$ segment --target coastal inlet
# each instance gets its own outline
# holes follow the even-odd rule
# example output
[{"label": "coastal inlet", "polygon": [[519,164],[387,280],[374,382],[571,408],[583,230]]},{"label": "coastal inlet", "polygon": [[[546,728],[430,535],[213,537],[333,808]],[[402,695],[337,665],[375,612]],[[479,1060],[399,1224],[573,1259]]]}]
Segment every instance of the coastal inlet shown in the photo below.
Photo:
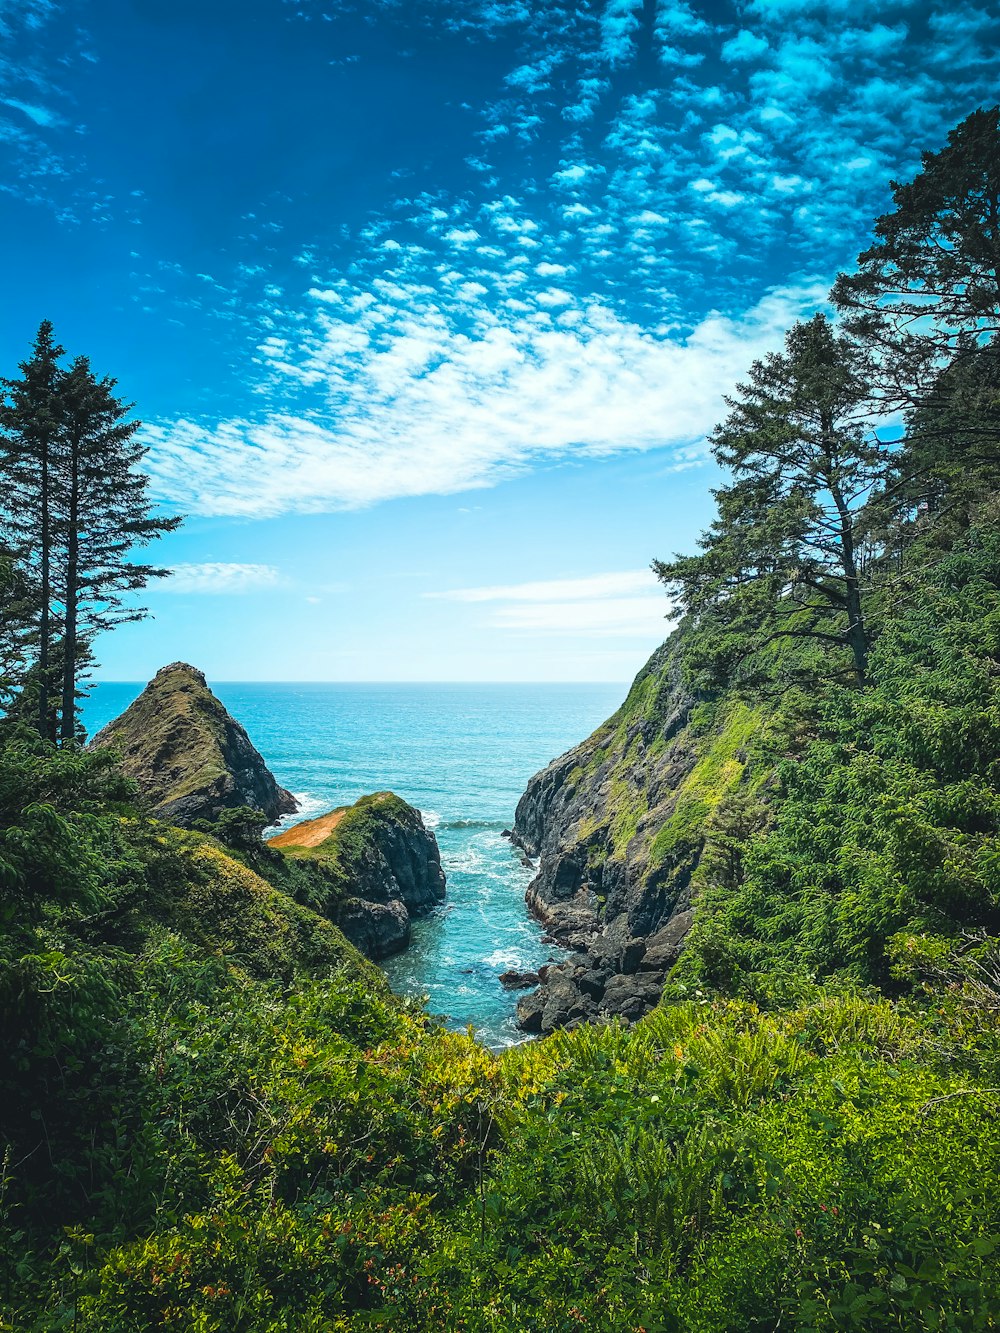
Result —
[{"label": "coastal inlet", "polygon": [[[527,913],[523,896],[533,873],[502,833],[512,825],[516,805],[532,775],[599,725],[619,705],[625,690],[616,684],[371,684],[229,683],[211,681],[213,690],[246,730],[280,784],[296,796],[300,809],[282,821],[282,828],[354,802],[368,793],[391,790],[418,808],[437,837],[447,881],[446,902],[426,919],[414,922],[410,947],[382,964],[398,993],[428,996],[428,1008],[457,1029],[472,1024],[483,1041],[497,1047],[524,1039],[513,1019],[517,992],[505,990],[498,977],[507,970],[532,971],[561,952],[542,943],[542,929]],[[123,711],[141,690],[140,683],[99,683],[86,705],[85,722],[91,735]]]}]

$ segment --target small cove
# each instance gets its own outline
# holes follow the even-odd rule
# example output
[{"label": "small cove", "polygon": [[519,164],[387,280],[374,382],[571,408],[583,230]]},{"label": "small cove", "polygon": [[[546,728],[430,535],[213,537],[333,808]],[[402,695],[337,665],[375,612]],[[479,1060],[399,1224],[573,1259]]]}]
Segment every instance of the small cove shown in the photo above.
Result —
[{"label": "small cove", "polygon": [[[416,924],[410,949],[382,964],[395,990],[404,995],[427,995],[429,1009],[458,1029],[472,1024],[483,1041],[498,1047],[520,1039],[513,1020],[516,995],[503,990],[497,978],[506,968],[535,968],[558,954],[542,942],[542,930],[525,910],[524,893],[532,874],[501,832],[512,825],[516,803],[533,773],[586,736],[622,702],[627,687],[617,684],[422,684],[209,682],[216,694],[243,725],[279,781],[299,798],[301,809],[282,826],[316,816],[372,791],[391,789],[419,808],[438,839],[448,883],[447,902],[431,917]],[[104,682],[96,685],[83,713],[90,735],[126,708],[142,689],[142,683]]]}]

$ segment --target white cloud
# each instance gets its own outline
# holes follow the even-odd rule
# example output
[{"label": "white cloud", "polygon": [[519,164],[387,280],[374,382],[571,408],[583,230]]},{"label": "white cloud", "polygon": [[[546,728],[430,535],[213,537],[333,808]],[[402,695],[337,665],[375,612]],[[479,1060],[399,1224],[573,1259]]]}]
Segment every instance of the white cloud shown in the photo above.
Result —
[{"label": "white cloud", "polygon": [[620,65],[632,56],[635,46],[635,36],[640,26],[639,15],[642,11],[643,0],[606,0],[600,20],[601,44],[601,54],[607,62],[613,65]]},{"label": "white cloud", "polygon": [[662,589],[651,569],[642,569],[592,575],[575,578],[534,581],[511,585],[495,585],[457,589],[423,594],[427,598],[466,602],[493,602],[498,601],[533,602],[594,600]]},{"label": "white cloud", "polygon": [[603,173],[603,169],[586,163],[574,163],[553,173],[552,179],[559,186],[576,187],[590,175]]},{"label": "white cloud", "polygon": [[649,569],[598,574],[579,578],[536,581],[519,584],[464,588],[424,594],[428,598],[467,603],[500,603],[491,612],[487,624],[498,629],[539,633],[631,637],[650,637],[653,641],[664,638],[670,606],[662,587]]},{"label": "white cloud", "polygon": [[769,49],[767,40],[759,35],[743,29],[736,36],[725,43],[722,48],[722,58],[732,62],[747,61],[756,59]]},{"label": "white cloud", "polygon": [[274,566],[262,564],[226,563],[179,564],[173,568],[171,577],[152,586],[158,591],[179,594],[241,594],[260,589],[276,587],[281,581],[279,572]]},{"label": "white cloud", "polygon": [[574,298],[570,293],[564,290],[556,288],[550,288],[538,293],[536,298],[540,304],[551,307],[571,304]]},{"label": "white cloud", "polygon": [[689,37],[703,35],[711,31],[710,26],[704,20],[694,13],[685,0],[657,0],[657,8],[655,24],[658,33],[666,33],[675,37],[685,36]]},{"label": "white cloud", "polygon": [[323,402],[308,415],[276,407],[257,420],[162,421],[144,428],[157,495],[194,513],[257,516],[356,508],[403,496],[454,493],[495,484],[542,461],[603,457],[634,450],[685,450],[702,439],[723,412],[722,397],[745,372],[751,360],[778,346],[787,326],[823,298],[826,284],[774,291],[740,317],[709,313],[685,335],[651,333],[597,302],[580,303],[576,326],[558,327],[535,307],[439,304],[422,293],[405,291],[398,304],[358,302],[349,314],[319,302],[301,345],[260,352],[274,375],[264,394],[278,395],[282,384],[323,392]]},{"label": "white cloud", "polygon": [[63,118],[49,108],[26,102],[14,98],[6,97],[1,99],[4,104],[21,112],[35,124],[42,127],[51,127],[65,124]]},{"label": "white cloud", "polygon": [[697,193],[708,202],[728,209],[735,207],[743,201],[745,196],[739,192],[723,189],[717,183],[705,178],[701,178],[692,182],[690,188]]}]

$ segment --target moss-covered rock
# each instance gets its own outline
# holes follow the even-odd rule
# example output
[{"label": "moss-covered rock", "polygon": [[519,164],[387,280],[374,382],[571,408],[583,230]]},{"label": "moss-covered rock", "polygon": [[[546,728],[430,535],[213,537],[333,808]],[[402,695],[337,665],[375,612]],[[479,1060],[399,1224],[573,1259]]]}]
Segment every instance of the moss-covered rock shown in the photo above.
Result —
[{"label": "moss-covered rock", "polygon": [[696,872],[708,832],[718,810],[743,781],[747,746],[762,718],[735,698],[716,702],[696,699],[683,684],[677,631],[655,653],[636,678],[622,707],[583,743],[556,760],[532,779],[517,808],[512,839],[530,856],[539,858],[538,874],[527,891],[528,906],[559,940],[579,951],[580,959],[547,970],[540,990],[518,1003],[522,1027],[541,1032],[599,1016],[639,1017],[656,1003],[667,971],[677,957],[690,924]]},{"label": "moss-covered rock", "polygon": [[420,812],[392,792],[380,792],[279,833],[266,845],[269,852],[277,851],[294,863],[299,882],[298,894],[307,893],[309,901],[338,925],[347,937],[369,958],[381,958],[404,949],[410,941],[411,920],[429,914],[445,897],[445,880],[436,839],[424,824]]},{"label": "moss-covered rock", "polygon": [[246,806],[264,813],[271,822],[298,809],[294,796],[279,786],[247,734],[208,687],[203,673],[185,663],[177,662],[162,668],[128,709],[93,738],[92,746],[117,749],[123,773],[137,782],[157,818],[188,828],[198,819],[215,820],[223,810]]},{"label": "moss-covered rock", "polygon": [[109,946],[130,955],[148,952],[152,940],[168,938],[184,941],[199,955],[221,960],[236,973],[255,981],[276,981],[286,985],[301,977],[323,977],[339,971],[379,989],[388,988],[382,973],[368,962],[329,919],[287,895],[209,835],[142,818],[121,820],[119,837],[107,849],[127,872],[111,906],[88,917],[74,929],[76,934],[92,946]]}]

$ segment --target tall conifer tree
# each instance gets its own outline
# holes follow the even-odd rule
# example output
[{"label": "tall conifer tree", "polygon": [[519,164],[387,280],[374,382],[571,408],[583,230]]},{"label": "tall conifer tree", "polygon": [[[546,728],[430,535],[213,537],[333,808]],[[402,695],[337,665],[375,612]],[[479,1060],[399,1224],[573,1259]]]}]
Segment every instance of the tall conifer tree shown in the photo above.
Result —
[{"label": "tall conifer tree", "polygon": [[53,642],[57,628],[52,613],[53,496],[55,481],[55,460],[60,440],[60,360],[65,350],[54,341],[52,323],[46,319],[40,324],[30,358],[20,364],[21,378],[0,380],[0,427],[2,431],[2,490],[0,494],[0,511],[8,545],[14,557],[34,576],[38,643],[35,676],[37,681],[36,724],[41,735],[55,740],[56,724],[53,683]]},{"label": "tall conifer tree", "polygon": [[128,595],[170,571],[130,561],[127,553],[176,528],[181,518],[155,516],[147,496],[148,477],[138,470],[147,450],[134,439],[142,423],[126,419],[133,406],[115,397],[116,379],[94,376],[87,358],[75,358],[60,387],[62,429],[57,472],[57,512],[55,524],[58,567],[58,592],[64,608],[63,675],[60,738],[64,745],[75,740],[77,683],[94,635],[115,625],[144,618],[148,611],[129,600]]},{"label": "tall conifer tree", "polygon": [[702,540],[702,554],[654,563],[654,569],[697,625],[699,649],[719,677],[747,672],[760,650],[781,640],[803,640],[846,648],[855,679],[864,684],[869,643],[864,584],[865,504],[891,467],[891,452],[869,427],[865,416],[868,393],[866,366],[855,345],[836,335],[824,316],[818,315],[787,333],[785,351],[754,363],[747,380],[726,400],[731,412],[710,436],[716,459],[734,474],[732,483],[714,492],[720,513]]},{"label": "tall conifer tree", "polygon": [[843,314],[846,329],[875,353],[876,381],[884,407],[924,407],[935,401],[943,385],[940,372],[965,357],[981,357],[984,347],[996,356],[1000,345],[1000,106],[975,110],[949,134],[946,146],[936,153],[923,152],[921,169],[910,183],[892,183],[895,210],[876,219],[874,243],[859,256],[856,272],[839,275],[830,298]]}]

